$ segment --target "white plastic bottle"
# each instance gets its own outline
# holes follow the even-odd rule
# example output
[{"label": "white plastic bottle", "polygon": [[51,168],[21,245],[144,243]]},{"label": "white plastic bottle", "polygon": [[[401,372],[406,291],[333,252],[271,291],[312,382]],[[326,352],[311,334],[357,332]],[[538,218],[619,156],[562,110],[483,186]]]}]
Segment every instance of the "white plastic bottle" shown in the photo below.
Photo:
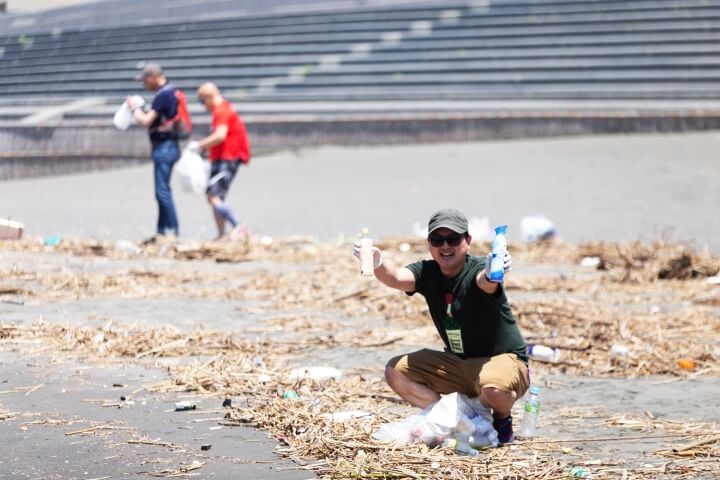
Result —
[{"label": "white plastic bottle", "polygon": [[551,362],[555,362],[559,361],[561,354],[560,349],[553,348],[538,344],[532,344],[528,346],[528,353],[530,357],[540,360]]},{"label": "white plastic bottle", "polygon": [[369,232],[367,228],[362,228],[359,240],[360,246],[361,275],[373,275],[374,271],[374,263],[373,244],[372,240],[368,235]]},{"label": "white plastic bottle", "polygon": [[507,248],[507,242],[506,237],[507,225],[503,225],[495,228],[495,232],[496,234],[491,243],[491,260],[489,281],[500,283],[504,278],[504,261]]},{"label": "white plastic bottle", "polygon": [[533,386],[530,387],[528,397],[525,403],[524,412],[519,431],[520,434],[525,437],[531,437],[535,435],[537,420],[540,410],[540,401],[539,397],[540,393],[540,387]]}]

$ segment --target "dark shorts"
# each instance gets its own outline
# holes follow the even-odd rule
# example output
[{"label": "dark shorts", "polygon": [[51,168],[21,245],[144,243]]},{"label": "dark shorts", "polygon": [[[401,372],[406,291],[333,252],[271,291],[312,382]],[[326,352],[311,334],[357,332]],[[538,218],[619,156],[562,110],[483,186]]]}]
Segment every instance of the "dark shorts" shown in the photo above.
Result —
[{"label": "dark shorts", "polygon": [[217,196],[224,200],[229,190],[231,182],[234,178],[241,163],[241,160],[234,160],[228,161],[223,160],[212,162],[209,182],[206,192],[208,196]]}]

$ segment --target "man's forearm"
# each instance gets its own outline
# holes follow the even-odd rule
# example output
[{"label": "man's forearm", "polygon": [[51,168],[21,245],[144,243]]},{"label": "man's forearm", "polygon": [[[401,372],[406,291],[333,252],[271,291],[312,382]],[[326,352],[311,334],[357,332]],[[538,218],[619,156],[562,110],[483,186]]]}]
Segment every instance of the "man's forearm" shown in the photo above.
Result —
[{"label": "man's forearm", "polygon": [[405,279],[400,276],[400,269],[391,262],[387,261],[383,261],[374,271],[375,276],[380,282],[389,287],[403,291],[410,291],[414,290],[414,286],[410,280],[409,279]]}]

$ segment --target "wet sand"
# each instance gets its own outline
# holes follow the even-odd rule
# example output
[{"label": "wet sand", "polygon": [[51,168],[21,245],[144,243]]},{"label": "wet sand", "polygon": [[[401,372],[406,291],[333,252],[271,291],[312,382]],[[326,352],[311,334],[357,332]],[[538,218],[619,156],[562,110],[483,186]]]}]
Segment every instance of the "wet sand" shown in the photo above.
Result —
[{"label": "wet sand", "polygon": [[[488,217],[491,224],[508,223],[510,240],[520,239],[520,219],[525,216],[543,214],[554,221],[561,236],[568,241],[606,240],[611,241],[650,240],[666,234],[720,251],[720,167],[717,162],[720,137],[716,132],[695,134],[616,136],[405,146],[328,147],[255,158],[249,167],[241,167],[228,197],[240,220],[248,224],[253,231],[274,236],[306,234],[325,239],[354,234],[364,225],[375,235],[412,233],[412,223],[424,224],[434,210],[448,205],[462,209],[468,217]],[[140,240],[153,234],[156,218],[151,165],[119,170],[0,183],[0,216],[7,215],[26,223],[29,234]],[[211,239],[216,232],[205,197],[183,193],[175,186],[175,197],[184,239]]]}]

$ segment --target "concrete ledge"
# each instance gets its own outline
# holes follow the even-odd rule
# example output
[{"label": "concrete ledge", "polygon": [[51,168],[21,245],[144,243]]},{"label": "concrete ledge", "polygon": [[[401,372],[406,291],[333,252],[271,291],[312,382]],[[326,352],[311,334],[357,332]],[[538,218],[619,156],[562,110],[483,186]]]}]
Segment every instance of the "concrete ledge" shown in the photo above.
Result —
[{"label": "concrete ledge", "polygon": [[[475,112],[451,114],[438,113],[432,114],[403,113],[356,115],[297,115],[264,119],[256,118],[248,126],[254,153],[328,145],[371,145],[450,142],[575,135],[694,131],[720,129],[720,111],[710,110],[614,111],[589,111]],[[0,125],[0,143],[5,147],[0,154],[0,179],[69,173],[115,167],[149,161],[150,149],[146,132],[137,127],[123,132],[107,126],[88,125],[28,126]],[[194,138],[206,135],[208,125],[195,125]]]}]

